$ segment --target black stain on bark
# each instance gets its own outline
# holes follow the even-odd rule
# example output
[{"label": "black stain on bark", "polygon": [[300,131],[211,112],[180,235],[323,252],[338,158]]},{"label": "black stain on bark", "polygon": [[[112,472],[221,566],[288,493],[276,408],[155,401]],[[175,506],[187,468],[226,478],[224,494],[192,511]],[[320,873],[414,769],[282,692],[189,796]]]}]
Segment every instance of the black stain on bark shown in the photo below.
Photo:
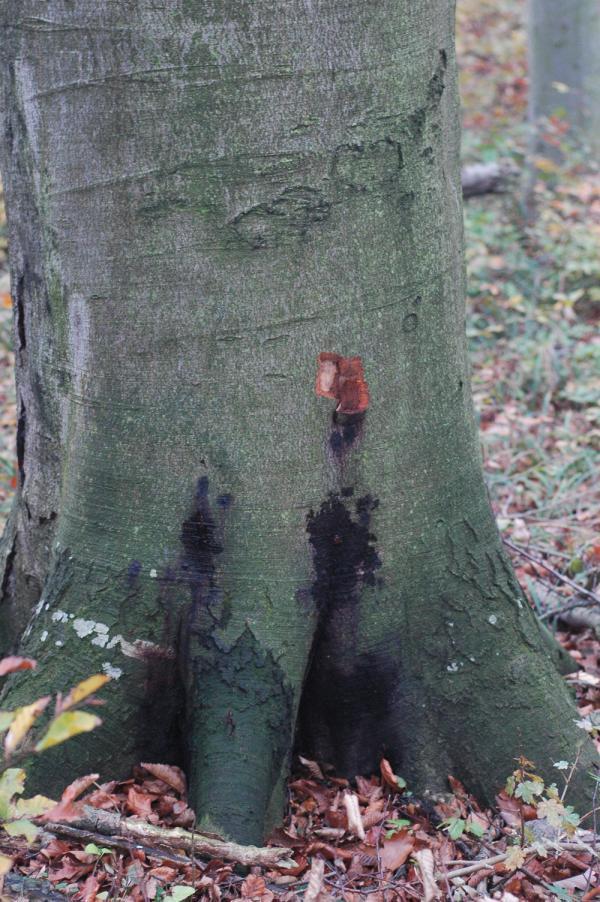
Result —
[{"label": "black stain on bark", "polygon": [[329,442],[330,448],[338,462],[341,462],[348,452],[357,445],[362,435],[365,416],[365,412],[361,412],[353,414],[342,414],[334,411],[332,415],[332,421]]},{"label": "black stain on bark", "polygon": [[374,586],[376,582],[376,571],[382,565],[374,544],[377,537],[370,532],[370,514],[378,505],[378,501],[369,495],[359,498],[355,504],[356,517],[354,518],[338,494],[331,493],[316,515],[312,510],[307,517],[307,530],[312,548],[315,576],[312,588],[312,594],[318,610],[322,612],[331,612],[339,609],[357,607],[359,590],[363,585]]},{"label": "black stain on bark", "polygon": [[132,560],[128,566],[127,575],[127,579],[128,585],[130,589],[135,587],[137,581],[142,569],[142,566],[140,562],[136,560]]},{"label": "black stain on bark", "polygon": [[312,593],[319,617],[311,663],[305,683],[300,709],[297,746],[302,752],[333,763],[339,771],[353,776],[358,773],[367,773],[377,765],[378,756],[387,752],[387,744],[399,747],[396,732],[389,724],[393,696],[399,685],[397,665],[383,653],[357,654],[356,649],[359,626],[359,607],[363,588],[382,585],[377,573],[382,564],[375,545],[376,537],[371,531],[371,516],[379,502],[368,494],[357,499],[352,513],[338,494],[332,492],[316,514],[311,511],[307,520],[307,530],[312,548],[315,576]]}]

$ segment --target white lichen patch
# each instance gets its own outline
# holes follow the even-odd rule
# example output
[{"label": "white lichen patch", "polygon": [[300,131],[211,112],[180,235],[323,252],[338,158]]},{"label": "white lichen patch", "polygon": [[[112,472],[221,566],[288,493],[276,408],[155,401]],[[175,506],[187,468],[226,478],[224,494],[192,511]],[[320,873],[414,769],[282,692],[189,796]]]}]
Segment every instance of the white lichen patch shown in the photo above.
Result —
[{"label": "white lichen patch", "polygon": [[120,668],[114,666],[109,662],[104,662],[102,665],[102,671],[108,676],[112,679],[117,680],[122,676],[123,672]]},{"label": "white lichen patch", "polygon": [[488,622],[492,625],[496,625],[498,621],[498,619],[497,615],[493,614],[491,614],[488,618]]},{"label": "white lichen patch", "polygon": [[459,664],[457,662],[453,662],[447,666],[446,670],[451,673],[454,673],[458,672],[459,668]]},{"label": "white lichen patch", "polygon": [[47,640],[48,636],[48,631],[46,630],[44,630],[41,635],[40,640],[41,642],[45,642]]},{"label": "white lichen patch", "polygon": [[51,621],[59,623],[65,623],[69,621],[69,616],[67,612],[60,610],[56,610],[51,616]]},{"label": "white lichen patch", "polygon": [[76,633],[79,638],[84,638],[94,632],[96,624],[94,620],[86,620],[82,618],[77,618],[73,621],[72,625]]},{"label": "white lichen patch", "polygon": [[108,639],[109,638],[107,634],[98,634],[91,639],[91,644],[103,648],[107,645]]},{"label": "white lichen patch", "polygon": [[152,568],[149,572],[149,576],[154,579],[157,578],[158,574],[156,569]]},{"label": "white lichen patch", "polygon": [[60,647],[61,647],[64,645],[63,641],[59,640],[55,641],[55,646]]}]

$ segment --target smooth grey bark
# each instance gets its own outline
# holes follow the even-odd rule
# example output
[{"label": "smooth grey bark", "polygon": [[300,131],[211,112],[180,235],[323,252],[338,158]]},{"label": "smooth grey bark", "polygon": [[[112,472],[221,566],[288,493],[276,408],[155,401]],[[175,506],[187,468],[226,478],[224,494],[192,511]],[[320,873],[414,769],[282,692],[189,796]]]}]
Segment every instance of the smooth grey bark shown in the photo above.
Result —
[{"label": "smooth grey bark", "polygon": [[544,121],[554,114],[564,116],[571,127],[566,139],[590,147],[595,161],[600,160],[600,28],[600,0],[528,0],[529,102],[529,114],[536,138],[536,150],[552,157],[559,156],[558,149],[543,140]]},{"label": "smooth grey bark", "polygon": [[[4,4],[2,162],[8,207],[17,322],[27,346],[18,356],[17,385],[27,413],[20,435],[22,470],[3,604],[6,635],[15,635],[36,604],[18,647],[41,661],[37,674],[12,678],[2,704],[9,706],[102,669],[112,675],[102,729],[46,753],[30,770],[48,793],[76,770],[121,774],[137,759],[177,760],[183,731],[193,801],[200,815],[242,840],[257,840],[280,813],[293,742],[351,775],[372,771],[385,753],[415,790],[442,788],[450,771],[489,800],[523,752],[547,772],[553,760],[575,756],[574,709],[502,549],[486,495],[470,393],[464,330],[464,278],[453,4],[427,0],[288,0],[180,0],[163,8],[118,2],[13,0]],[[341,405],[316,393],[317,356],[324,354],[320,394],[337,395]],[[596,753],[586,744],[580,756],[583,767]],[[573,787],[580,801],[589,791],[581,779]],[[34,573],[29,595],[17,590]]]}]

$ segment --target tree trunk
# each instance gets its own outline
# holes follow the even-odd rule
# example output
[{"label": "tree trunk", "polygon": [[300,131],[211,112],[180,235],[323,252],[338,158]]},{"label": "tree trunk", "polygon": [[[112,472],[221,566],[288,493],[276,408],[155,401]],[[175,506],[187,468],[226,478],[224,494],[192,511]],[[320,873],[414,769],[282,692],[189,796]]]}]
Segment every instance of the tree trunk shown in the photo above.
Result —
[{"label": "tree trunk", "polygon": [[416,791],[441,788],[451,771],[489,800],[523,752],[542,766],[575,753],[574,710],[502,550],[487,499],[470,396],[464,333],[464,287],[457,95],[452,3],[399,0],[182,1],[157,8],[126,3],[14,0],[5,5],[3,156],[16,298],[22,470],[3,605],[9,630],[16,635],[33,600],[37,604],[19,647],[41,661],[35,676],[14,676],[2,703],[6,707],[99,670],[112,674],[102,729],[45,753],[31,768],[47,792],[74,773],[97,768],[114,777],[141,757],[177,761],[183,733],[194,804],[200,815],[240,840],[257,841],[280,814],[292,743],[350,775],[372,771],[384,752]]},{"label": "tree trunk", "polygon": [[562,0],[528,0],[528,35],[530,80],[529,99],[529,113],[534,132],[537,151],[554,158],[561,157],[558,148],[544,140],[544,120],[553,115],[565,118],[571,128],[566,138],[590,146],[595,160],[600,160],[600,18],[600,0],[571,0],[567,3]]}]

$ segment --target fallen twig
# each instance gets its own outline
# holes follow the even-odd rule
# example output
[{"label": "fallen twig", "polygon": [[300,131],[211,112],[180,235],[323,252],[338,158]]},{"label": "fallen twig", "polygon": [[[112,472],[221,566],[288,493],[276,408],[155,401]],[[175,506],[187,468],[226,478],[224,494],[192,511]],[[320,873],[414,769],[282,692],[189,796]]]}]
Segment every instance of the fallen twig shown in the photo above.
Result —
[{"label": "fallen twig", "polygon": [[96,833],[111,838],[116,841],[119,837],[140,842],[154,849],[158,846],[169,849],[180,849],[205,857],[233,861],[246,866],[262,865],[269,867],[281,866],[282,860],[289,857],[289,850],[282,848],[245,846],[178,828],[167,829],[156,826],[134,817],[123,818],[118,814],[85,806],[83,815],[69,820],[68,824],[57,822],[44,823],[44,830],[60,835],[66,826]]},{"label": "fallen twig", "polygon": [[[580,595],[590,600],[586,602],[580,600],[576,604],[571,601],[567,603],[572,606],[584,606],[587,604],[596,604],[600,606],[600,596],[590,590],[586,589],[542,560],[532,555],[526,549],[516,545],[507,539],[503,539],[505,545],[511,549],[547,571],[560,581],[574,589]],[[560,608],[545,613],[542,617],[542,619],[560,612]]]},{"label": "fallen twig", "polygon": [[139,842],[134,839],[123,836],[112,836],[74,827],[70,824],[65,824],[55,822],[43,825],[45,831],[84,845],[90,843],[111,848],[122,849],[130,852],[135,850],[144,852],[147,857],[175,863],[183,866],[187,866],[193,863],[191,858],[166,849],[158,849]]},{"label": "fallen twig", "polygon": [[461,172],[461,184],[464,198],[489,193],[496,193],[506,191],[511,180],[518,176],[518,169],[509,162],[493,162],[472,164],[464,166]]},{"label": "fallen twig", "polygon": [[457,870],[447,872],[446,877],[450,879],[463,876],[496,864],[506,859],[507,854],[506,852],[484,859],[480,859],[464,867],[456,869]]}]

